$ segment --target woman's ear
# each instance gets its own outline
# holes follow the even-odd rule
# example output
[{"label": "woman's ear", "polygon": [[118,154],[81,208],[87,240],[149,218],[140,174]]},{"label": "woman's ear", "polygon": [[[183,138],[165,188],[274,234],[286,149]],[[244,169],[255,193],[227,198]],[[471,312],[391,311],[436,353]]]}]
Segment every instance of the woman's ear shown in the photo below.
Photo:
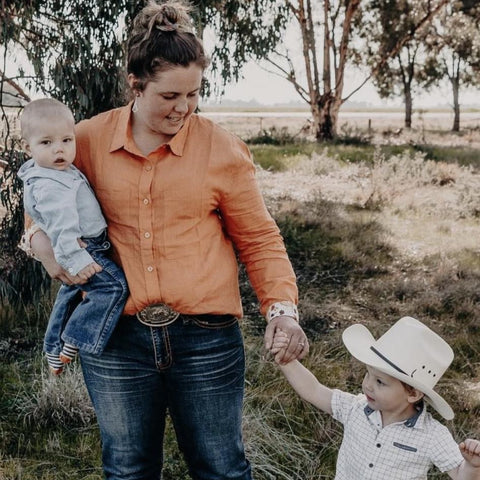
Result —
[{"label": "woman's ear", "polygon": [[136,76],[134,74],[130,73],[127,77],[127,81],[134,95],[135,95],[140,91],[139,86],[140,83]]}]

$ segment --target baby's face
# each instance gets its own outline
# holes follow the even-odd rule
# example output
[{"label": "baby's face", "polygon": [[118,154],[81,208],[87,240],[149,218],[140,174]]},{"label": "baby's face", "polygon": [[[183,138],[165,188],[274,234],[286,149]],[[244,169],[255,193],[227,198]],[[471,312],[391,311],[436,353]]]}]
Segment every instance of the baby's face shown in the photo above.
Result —
[{"label": "baby's face", "polygon": [[25,150],[35,161],[38,166],[59,170],[66,170],[73,162],[75,158],[76,149],[74,127],[74,123],[59,116],[59,118],[46,118],[41,121],[36,121],[31,125],[29,138],[26,139]]}]

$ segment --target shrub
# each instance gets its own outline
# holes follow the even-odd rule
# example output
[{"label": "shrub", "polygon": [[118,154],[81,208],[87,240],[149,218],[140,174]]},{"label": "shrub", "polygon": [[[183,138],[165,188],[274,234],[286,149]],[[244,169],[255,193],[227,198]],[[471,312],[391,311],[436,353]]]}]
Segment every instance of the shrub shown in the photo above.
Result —
[{"label": "shrub", "polygon": [[297,142],[296,141],[295,135],[291,134],[286,127],[278,129],[274,126],[269,129],[263,129],[260,134],[246,139],[246,142],[251,145],[272,145],[283,146],[292,144]]}]

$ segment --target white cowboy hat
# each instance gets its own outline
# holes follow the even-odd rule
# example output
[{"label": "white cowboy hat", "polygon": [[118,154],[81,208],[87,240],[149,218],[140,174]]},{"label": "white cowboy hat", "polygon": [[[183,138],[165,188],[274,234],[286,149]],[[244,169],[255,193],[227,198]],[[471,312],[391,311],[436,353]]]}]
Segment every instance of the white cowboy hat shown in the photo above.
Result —
[{"label": "white cowboy hat", "polygon": [[411,317],[404,317],[399,320],[385,333],[376,341],[367,328],[359,323],[346,328],[342,336],[345,346],[356,359],[412,386],[425,394],[425,398],[445,419],[450,420],[454,418],[454,412],[445,400],[437,393],[433,389],[453,360],[454,354],[450,346],[438,335],[422,323]]}]

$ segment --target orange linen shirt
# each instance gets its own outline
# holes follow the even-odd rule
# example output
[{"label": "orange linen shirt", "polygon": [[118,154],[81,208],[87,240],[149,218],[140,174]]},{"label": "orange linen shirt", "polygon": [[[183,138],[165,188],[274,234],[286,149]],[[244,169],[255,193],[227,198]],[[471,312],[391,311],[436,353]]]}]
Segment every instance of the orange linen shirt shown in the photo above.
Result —
[{"label": "orange linen shirt", "polygon": [[255,170],[248,147],[237,137],[205,118],[194,114],[171,140],[146,156],[139,151],[132,137],[130,120],[131,104],[80,122],[76,127],[77,153],[75,164],[87,177],[97,196],[108,224],[108,233],[114,248],[114,258],[124,269],[131,293],[125,308],[125,314],[133,314],[149,305],[162,302],[185,314],[232,314],[241,318],[242,310],[239,288],[236,250],[240,259],[246,266],[250,281],[260,301],[260,308],[263,315],[272,303],[280,301],[297,302],[297,290],[294,273],[277,226],[267,211],[254,177]]}]

